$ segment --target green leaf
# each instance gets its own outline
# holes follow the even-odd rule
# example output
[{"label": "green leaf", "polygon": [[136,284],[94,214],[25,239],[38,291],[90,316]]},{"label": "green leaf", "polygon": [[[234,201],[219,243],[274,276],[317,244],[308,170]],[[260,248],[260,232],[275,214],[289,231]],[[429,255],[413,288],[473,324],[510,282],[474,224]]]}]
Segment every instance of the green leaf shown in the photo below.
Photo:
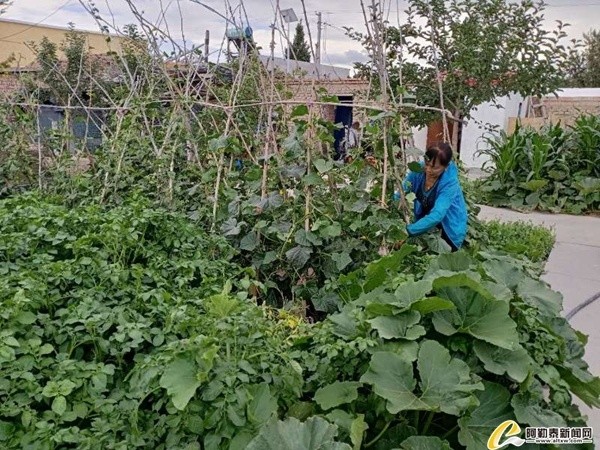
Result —
[{"label": "green leaf", "polygon": [[547,186],[548,182],[548,180],[529,180],[531,181],[520,183],[520,185],[519,186],[524,189],[532,192],[536,192],[541,190],[542,189]]},{"label": "green leaf", "polygon": [[259,235],[255,231],[251,231],[241,240],[240,244],[240,248],[241,250],[252,251],[256,249],[258,247],[259,243]]},{"label": "green leaf", "polygon": [[454,309],[455,307],[454,303],[449,300],[444,299],[439,297],[429,297],[414,303],[411,307],[411,310],[417,311],[422,315],[424,315],[439,311]]},{"label": "green leaf", "polygon": [[333,168],[333,161],[330,160],[318,159],[313,162],[314,166],[320,174],[324,174],[332,170]]},{"label": "green leaf", "polygon": [[523,272],[512,264],[506,261],[485,261],[482,265],[488,275],[497,282],[507,287],[512,290],[516,289],[517,285],[523,280],[525,276]]},{"label": "green leaf", "polygon": [[508,350],[494,346],[484,342],[476,341],[474,345],[474,350],[477,356],[484,364],[486,370],[497,375],[502,375],[507,374],[514,380],[520,383],[526,379],[532,368],[532,361],[525,349],[520,346],[512,350]]},{"label": "green leaf", "polygon": [[307,263],[310,258],[312,251],[308,248],[300,246],[296,246],[286,252],[286,256],[289,261],[293,265],[298,269],[303,267]]},{"label": "green leaf", "polygon": [[518,423],[523,424],[527,424],[533,427],[566,427],[567,425],[562,416],[551,410],[548,406],[539,404],[539,402],[531,398],[532,397],[528,394],[521,393],[513,396],[511,403]]},{"label": "green leaf", "polygon": [[500,424],[507,420],[514,419],[513,413],[509,403],[511,395],[507,389],[501,385],[489,382],[484,382],[484,391],[476,394],[480,404],[469,414],[460,418],[458,422],[460,427],[458,435],[459,441],[468,450],[479,450],[487,448],[487,442],[491,434],[496,428]]},{"label": "green leaf", "polygon": [[298,106],[294,107],[291,113],[290,118],[294,119],[293,118],[307,115],[309,113],[308,106],[306,105],[296,105]]},{"label": "green leaf", "polygon": [[492,344],[509,350],[514,348],[519,342],[516,323],[509,317],[509,304],[505,301],[486,298],[483,294],[487,292],[479,286],[473,286],[474,281],[459,275],[447,278],[440,278],[434,282],[434,288],[440,297],[452,301],[456,307],[456,310],[435,312],[433,322],[436,331],[448,336],[458,333],[465,333]]},{"label": "green leaf", "polygon": [[209,148],[211,152],[215,152],[226,147],[228,143],[228,138],[226,135],[222,135],[218,138],[212,139],[209,142]]},{"label": "green leaf", "polygon": [[0,442],[7,441],[13,436],[15,426],[11,423],[0,420]]},{"label": "green leaf", "polygon": [[67,406],[67,402],[65,397],[63,396],[58,396],[53,399],[52,406],[51,406],[53,413],[54,411],[57,415],[61,416],[65,413]]},{"label": "green leaf", "polygon": [[343,311],[337,314],[330,315],[328,318],[334,325],[333,333],[338,336],[344,338],[352,339],[356,337],[358,332],[356,320],[351,316],[351,307],[346,307]]},{"label": "green leaf", "polygon": [[265,383],[260,383],[262,384],[251,386],[249,388],[251,399],[247,407],[247,416],[250,422],[256,425],[261,425],[267,422],[276,414],[278,406],[277,403],[277,399],[271,394],[269,385]]},{"label": "green leaf", "polygon": [[388,272],[393,274],[397,274],[403,260],[409,255],[417,250],[417,247],[412,245],[403,245],[400,250],[367,265],[365,269],[365,274],[366,282],[363,288],[364,292],[369,292],[383,284],[388,276]]},{"label": "green leaf", "polygon": [[189,359],[180,357],[172,361],[166,368],[161,378],[159,383],[162,388],[166,389],[168,394],[171,398],[174,406],[180,411],[184,410],[188,403],[195,394],[196,390],[201,384],[197,376],[198,371],[194,361]]},{"label": "green leaf", "polygon": [[338,271],[340,271],[344,270],[347,266],[353,262],[353,261],[348,252],[342,252],[340,253],[334,253],[331,255],[332,259],[336,264],[336,267]]},{"label": "green leaf", "polygon": [[251,442],[245,450],[351,450],[351,446],[334,441],[337,434],[337,427],[331,424],[324,419],[319,417],[311,417],[305,422],[301,422],[294,418],[289,418],[284,421],[273,421],[262,427],[258,435]]},{"label": "green leaf", "polygon": [[526,303],[531,306],[536,308],[543,316],[550,317],[555,317],[559,315],[562,310],[562,304],[563,298],[561,294],[549,288],[547,284],[539,280],[535,280],[527,277],[521,280],[517,287],[517,293],[522,299]]},{"label": "green leaf", "polygon": [[342,228],[340,224],[337,222],[333,222],[331,225],[327,226],[320,230],[320,232],[321,236],[326,237],[333,238],[341,236],[342,232]]},{"label": "green leaf", "polygon": [[303,229],[301,229],[296,232],[295,237],[295,242],[300,245],[304,246],[309,247],[313,245],[317,246],[322,244],[322,240],[314,233],[310,231],[306,231]]},{"label": "green leaf", "polygon": [[358,398],[358,389],[361,385],[361,383],[355,382],[335,382],[317,390],[314,396],[315,402],[324,410],[331,409],[343,404],[351,403]]},{"label": "green leaf", "polygon": [[398,287],[394,293],[398,307],[408,309],[416,302],[421,300],[426,297],[426,295],[430,293],[432,289],[432,284],[431,280],[422,280],[420,281],[404,283]]},{"label": "green leaf", "polygon": [[401,444],[400,450],[452,450],[448,442],[437,437],[429,436],[412,436],[407,439]]},{"label": "green leaf", "polygon": [[471,406],[477,403],[473,391],[485,389],[480,382],[474,382],[471,378],[471,372],[469,366],[462,360],[455,358],[451,358],[449,351],[436,341],[424,341],[421,345],[417,364],[421,380],[420,384],[422,395],[420,401],[427,405],[428,410],[439,411],[458,416]]},{"label": "green leaf", "polygon": [[593,377],[591,380],[587,381],[582,380],[575,376],[571,370],[564,368],[558,368],[559,372],[561,376],[569,385],[571,391],[591,408],[600,408],[600,377]]},{"label": "green leaf", "polygon": [[16,319],[20,324],[25,325],[29,325],[33,324],[36,320],[36,315],[29,311],[21,311],[16,317]]},{"label": "green leaf", "polygon": [[359,414],[353,421],[350,428],[350,435],[351,441],[353,445],[353,450],[360,450],[361,448],[364,437],[366,431],[369,427],[365,421],[363,414]]},{"label": "green leaf", "polygon": [[409,312],[394,316],[382,316],[369,320],[370,323],[373,329],[377,330],[381,338],[386,339],[399,339],[416,340],[420,337],[426,334],[425,328],[419,324],[421,316],[418,312],[414,311]]},{"label": "green leaf", "polygon": [[361,377],[360,381],[364,383],[371,384],[375,393],[387,401],[386,408],[392,414],[397,414],[401,411],[415,409],[427,409],[427,406],[423,404],[413,392],[416,385],[416,381],[414,377],[412,364],[397,354],[389,352],[376,352],[372,356],[368,371]]},{"label": "green leaf", "polygon": [[408,168],[409,168],[411,172],[419,173],[423,173],[423,168],[419,162],[413,161],[408,164]]}]

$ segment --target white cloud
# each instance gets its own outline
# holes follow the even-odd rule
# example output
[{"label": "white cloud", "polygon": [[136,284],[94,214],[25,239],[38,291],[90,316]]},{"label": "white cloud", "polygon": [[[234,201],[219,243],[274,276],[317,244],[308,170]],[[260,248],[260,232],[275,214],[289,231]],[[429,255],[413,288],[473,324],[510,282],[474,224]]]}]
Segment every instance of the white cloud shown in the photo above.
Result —
[{"label": "white cloud", "polygon": [[[178,42],[184,38],[196,45],[203,46],[206,29],[211,31],[211,52],[216,52],[221,48],[227,22],[208,9],[189,0],[132,0],[132,3],[147,20],[164,30],[168,26],[171,35]],[[346,36],[342,29],[347,26],[363,30],[364,24],[359,0],[305,0],[308,21],[313,39],[316,39],[316,11],[322,11],[323,22],[329,24],[323,29],[322,62],[350,66],[354,58],[362,58],[361,45]],[[11,5],[4,14],[5,18],[63,26],[72,21],[80,29],[99,29],[96,23],[78,0],[72,0],[57,4],[57,0],[20,0]],[[555,19],[573,24],[568,30],[571,37],[580,37],[583,32],[597,26],[597,18],[600,13],[600,4],[591,0],[578,0],[575,4],[568,0],[549,0],[545,16],[550,27]],[[236,9],[236,21],[242,20],[244,26],[249,25],[253,28],[255,39],[262,49],[262,54],[268,54],[271,37],[270,25],[274,20],[275,0],[244,0],[246,14],[242,14],[242,8]],[[134,22],[135,18],[125,0],[95,0],[102,17],[117,27]],[[292,8],[305,23],[301,0],[280,0],[280,9]],[[206,4],[223,13],[227,11],[224,0],[201,0]],[[275,36],[275,54],[280,57],[285,44],[278,29]],[[396,23],[397,17],[394,4],[389,18],[391,23]],[[402,0],[400,4],[400,19],[404,17],[406,1]],[[232,8],[237,6],[236,0],[231,0]],[[161,12],[161,3],[165,12],[163,18]],[[581,6],[589,2],[590,6]]]}]

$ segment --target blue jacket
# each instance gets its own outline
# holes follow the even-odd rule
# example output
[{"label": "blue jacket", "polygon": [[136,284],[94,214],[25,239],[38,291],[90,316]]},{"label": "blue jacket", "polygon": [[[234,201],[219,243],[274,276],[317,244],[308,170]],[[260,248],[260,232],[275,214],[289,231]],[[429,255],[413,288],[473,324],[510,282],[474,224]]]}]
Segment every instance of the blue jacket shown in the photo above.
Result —
[{"label": "blue jacket", "polygon": [[[449,238],[457,248],[461,246],[466,236],[467,228],[467,209],[459,179],[457,165],[452,161],[440,177],[435,194],[435,203],[429,214],[424,215],[421,203],[415,199],[414,204],[415,222],[406,226],[409,236],[415,236],[425,233],[440,224]],[[419,187],[425,180],[425,173],[410,172],[404,184],[405,191],[415,193]],[[424,166],[423,161],[420,166]]]}]

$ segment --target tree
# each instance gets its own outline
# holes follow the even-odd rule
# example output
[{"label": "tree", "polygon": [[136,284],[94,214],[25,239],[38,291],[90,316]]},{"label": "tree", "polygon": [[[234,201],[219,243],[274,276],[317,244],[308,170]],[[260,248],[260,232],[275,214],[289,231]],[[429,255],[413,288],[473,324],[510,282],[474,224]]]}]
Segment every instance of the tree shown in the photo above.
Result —
[{"label": "tree", "polygon": [[577,53],[569,74],[569,85],[575,87],[600,87],[600,30],[592,30],[588,33],[584,34],[583,45],[583,51]]},{"label": "tree", "polygon": [[308,44],[305,39],[305,35],[303,27],[301,20],[296,26],[294,39],[290,47],[286,48],[285,52],[286,58],[288,58],[300,61],[310,62],[310,49]]},{"label": "tree", "polygon": [[[524,96],[552,93],[563,84],[563,67],[570,54],[570,50],[559,42],[566,37],[565,24],[559,23],[555,30],[547,30],[543,22],[544,3],[525,0],[510,3],[503,0],[409,0],[408,21],[400,27],[386,27],[387,66],[392,89],[412,93],[421,105],[439,107],[441,102],[438,86],[441,81],[445,108],[450,109],[455,118],[468,118],[474,107],[485,102],[493,102],[498,98],[515,92]],[[408,118],[415,125],[426,125],[437,118],[432,113],[410,112]],[[371,62],[356,68],[370,76],[375,75],[376,65]],[[459,128],[455,125],[452,143],[456,149]],[[354,37],[362,39],[368,49],[370,44],[369,39],[355,33]],[[400,84],[398,69],[402,65],[403,80]]]}]

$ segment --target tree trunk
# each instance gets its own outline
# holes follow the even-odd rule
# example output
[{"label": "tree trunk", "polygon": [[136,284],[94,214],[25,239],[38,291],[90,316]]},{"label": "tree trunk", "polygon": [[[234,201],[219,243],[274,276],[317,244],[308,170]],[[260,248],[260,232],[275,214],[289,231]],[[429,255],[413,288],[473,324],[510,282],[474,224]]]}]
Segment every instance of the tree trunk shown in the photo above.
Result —
[{"label": "tree trunk", "polygon": [[461,115],[461,111],[457,109],[454,113],[455,121],[453,121],[452,129],[451,144],[454,153],[457,155],[459,151],[458,144],[459,146],[459,134],[461,125],[461,121],[460,119]]}]

